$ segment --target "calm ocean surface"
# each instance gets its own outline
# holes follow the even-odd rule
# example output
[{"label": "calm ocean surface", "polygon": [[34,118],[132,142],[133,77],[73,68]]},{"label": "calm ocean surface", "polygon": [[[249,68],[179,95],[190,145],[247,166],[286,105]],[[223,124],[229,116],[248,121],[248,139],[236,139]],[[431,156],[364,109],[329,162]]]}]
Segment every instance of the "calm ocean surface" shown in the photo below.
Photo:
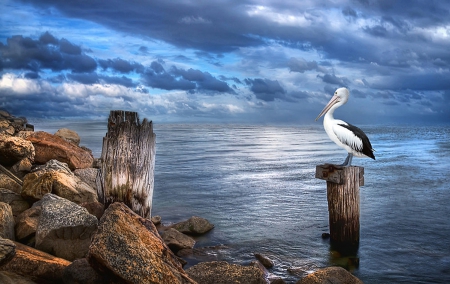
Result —
[{"label": "calm ocean surface", "polygon": [[[316,165],[326,163],[342,163],[347,153],[329,140],[320,123],[313,126],[250,126],[228,125],[153,125],[157,138],[155,181],[152,215],[161,215],[165,224],[180,221],[194,215],[204,217],[216,226],[211,232],[197,239],[196,247],[223,245],[227,247],[215,251],[207,258],[229,261],[245,265],[254,259],[253,253],[260,252],[275,261],[275,267],[269,271],[291,283],[317,269],[333,265],[345,266],[365,283],[450,283],[450,127],[411,127],[371,126],[361,127],[371,139],[377,160],[353,158],[353,164],[365,167],[365,186],[361,187],[361,236],[358,254],[360,267],[347,266],[348,259],[339,257],[330,247],[328,240],[322,240],[321,234],[328,231],[328,217],[326,193],[326,182],[314,178]],[[93,150],[95,158],[100,156],[102,139],[106,132],[106,122],[76,122],[30,121],[37,129],[54,133],[58,128],[66,127],[77,131],[81,137],[81,144]]]}]

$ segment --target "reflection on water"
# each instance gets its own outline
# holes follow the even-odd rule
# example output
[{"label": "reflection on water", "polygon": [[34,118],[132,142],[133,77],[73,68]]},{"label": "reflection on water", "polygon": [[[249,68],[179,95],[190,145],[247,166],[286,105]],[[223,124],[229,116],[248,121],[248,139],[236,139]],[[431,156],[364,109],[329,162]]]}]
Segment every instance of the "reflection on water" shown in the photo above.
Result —
[{"label": "reflection on water", "polygon": [[[205,217],[215,224],[215,230],[197,239],[196,247],[226,245],[220,249],[214,250],[207,257],[247,264],[254,259],[253,252],[264,253],[276,263],[270,273],[282,277],[289,283],[293,283],[301,277],[320,268],[332,265],[345,266],[366,283],[450,283],[450,205],[449,171],[450,165],[450,127],[362,127],[371,139],[377,160],[355,158],[353,164],[365,167],[365,186],[361,188],[361,238],[357,256],[340,256],[321,235],[329,230],[325,181],[314,179],[316,165],[328,162],[341,164],[346,156],[346,152],[329,141],[321,125],[298,127],[215,125],[156,125],[157,145],[153,215],[161,215],[165,223],[179,222],[193,215]],[[100,156],[102,138],[106,132],[106,125],[77,122],[66,126],[79,132],[83,144],[92,149],[96,157]],[[56,127],[43,123],[42,127]]]}]

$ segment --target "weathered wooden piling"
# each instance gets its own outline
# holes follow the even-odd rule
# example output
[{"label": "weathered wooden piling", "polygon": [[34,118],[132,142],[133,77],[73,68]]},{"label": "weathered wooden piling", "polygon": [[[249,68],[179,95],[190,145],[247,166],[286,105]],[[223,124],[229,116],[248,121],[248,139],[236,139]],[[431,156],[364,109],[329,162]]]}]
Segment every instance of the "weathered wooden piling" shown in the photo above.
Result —
[{"label": "weathered wooden piling", "polygon": [[103,203],[106,209],[112,202],[122,202],[139,215],[145,218],[151,218],[152,201],[154,182],[155,148],[155,135],[153,131],[152,121],[144,119],[141,124],[137,113],[119,110],[110,111],[108,122],[108,131],[103,139],[101,159],[101,167],[97,179],[97,190],[99,201]]},{"label": "weathered wooden piling", "polygon": [[330,239],[333,244],[340,246],[358,246],[360,238],[360,206],[359,187],[364,185],[364,168],[356,166],[345,167],[331,164],[316,165],[316,173],[315,177],[327,181],[327,194],[329,217]]}]

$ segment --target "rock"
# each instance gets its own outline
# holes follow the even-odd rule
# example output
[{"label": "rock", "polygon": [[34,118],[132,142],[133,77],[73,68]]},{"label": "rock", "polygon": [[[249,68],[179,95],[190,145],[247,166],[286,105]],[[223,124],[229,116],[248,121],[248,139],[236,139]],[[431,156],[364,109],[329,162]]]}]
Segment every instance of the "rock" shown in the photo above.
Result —
[{"label": "rock", "polygon": [[17,216],[30,207],[29,203],[19,194],[10,190],[0,188],[0,200],[10,205],[11,207],[14,218],[17,218]]},{"label": "rock", "polygon": [[267,283],[262,272],[257,268],[253,266],[243,266],[234,264],[230,264],[224,261],[215,261],[213,262],[203,262],[189,268],[186,271],[190,277],[199,283],[206,284],[227,284],[231,283],[254,284],[265,284]]},{"label": "rock", "polygon": [[32,167],[32,162],[27,158],[25,158],[19,161],[10,168],[10,170],[13,174],[19,178],[23,178],[26,174],[30,172]]},{"label": "rock", "polygon": [[5,284],[36,284],[36,282],[32,281],[30,278],[16,274],[11,272],[5,271],[0,271],[0,283]]},{"label": "rock", "polygon": [[175,229],[181,232],[186,234],[190,234],[194,235],[203,234],[209,231],[214,228],[213,224],[209,223],[209,221],[203,218],[195,216],[193,216],[187,220],[182,222],[177,223],[172,226]]},{"label": "rock", "polygon": [[163,232],[162,232],[161,236],[163,240],[166,244],[172,251],[176,252],[181,249],[190,249],[194,248],[195,240],[173,228],[169,228],[169,229]]},{"label": "rock", "polygon": [[57,136],[65,140],[66,141],[75,145],[78,146],[80,142],[80,138],[78,134],[74,131],[66,128],[60,128],[55,134],[55,136]]},{"label": "rock", "polygon": [[152,221],[154,225],[158,225],[161,224],[161,217],[159,216],[153,216],[152,218],[151,216],[151,221]]},{"label": "rock", "polygon": [[17,182],[10,177],[5,174],[1,172],[0,173],[0,188],[6,189],[20,194],[22,190],[22,186]]},{"label": "rock", "polygon": [[14,219],[11,207],[8,203],[0,202],[0,237],[7,239],[14,240],[15,240],[14,227]]},{"label": "rock", "polygon": [[89,203],[85,203],[79,204],[83,207],[87,209],[89,213],[95,216],[99,221],[100,219],[104,213],[105,209],[103,204],[99,202],[87,202]]},{"label": "rock", "polygon": [[30,173],[25,176],[21,194],[24,197],[33,201],[40,200],[46,193],[53,193],[78,204],[93,202],[99,201],[98,200],[97,192],[71,172],[67,165],[56,160],[51,160],[44,165],[36,169],[38,170]]},{"label": "rock", "polygon": [[286,284],[286,282],[281,278],[276,278],[272,280],[271,279],[270,284]]},{"label": "rock", "polygon": [[73,173],[83,181],[96,191],[97,191],[96,178],[99,170],[95,168],[87,168],[85,169],[76,169]]},{"label": "rock", "polygon": [[261,262],[262,265],[266,268],[270,268],[274,266],[274,264],[270,259],[263,255],[258,253],[256,253],[254,254],[257,260]]},{"label": "rock", "polygon": [[30,134],[27,138],[27,140],[33,143],[35,150],[35,162],[37,163],[44,164],[53,159],[60,161],[67,164],[71,170],[82,168],[90,168],[93,163],[93,158],[88,151],[70,143],[59,137],[42,131],[38,131]]},{"label": "rock", "polygon": [[90,284],[107,283],[103,276],[93,269],[88,262],[86,258],[82,258],[74,261],[65,269],[63,274],[64,284],[77,284],[81,283],[86,284]]},{"label": "rock", "polygon": [[163,284],[182,283],[195,283],[185,272],[176,257],[164,243],[160,237],[154,225],[150,220],[142,218],[122,203],[117,202],[110,205],[100,220],[99,227],[92,240],[87,259],[92,267],[103,274],[107,274],[110,278],[114,279],[118,276],[119,280],[128,283],[159,283]]},{"label": "rock", "polygon": [[42,208],[41,206],[34,206],[26,210],[19,215],[16,219],[15,232],[17,240],[24,242],[29,242],[30,239],[34,237],[37,229]]},{"label": "rock", "polygon": [[71,261],[85,256],[88,251],[91,237],[97,228],[98,221],[96,217],[92,215],[84,208],[70,201],[52,194],[46,194],[42,200],[42,208],[36,233],[36,248],[43,251],[51,254]]},{"label": "rock", "polygon": [[9,262],[14,256],[16,252],[15,251],[16,246],[12,240],[6,239],[0,237],[0,267],[5,264]]},{"label": "rock", "polygon": [[343,268],[339,267],[326,267],[328,268],[321,269],[315,272],[310,274],[296,282],[296,284],[324,284],[333,283],[340,284],[338,283],[347,284],[363,284],[363,282],[349,272]]},{"label": "rock", "polygon": [[29,247],[17,242],[13,242],[16,246],[16,255],[6,264],[0,267],[0,270],[11,272],[24,276],[36,278],[36,282],[41,283],[62,283],[63,270],[71,263],[64,259],[58,258],[44,252]]},{"label": "rock", "polygon": [[0,158],[1,164],[8,167],[13,165],[22,159],[27,158],[31,161],[34,161],[35,153],[35,148],[31,142],[19,137],[9,136],[0,134]]}]

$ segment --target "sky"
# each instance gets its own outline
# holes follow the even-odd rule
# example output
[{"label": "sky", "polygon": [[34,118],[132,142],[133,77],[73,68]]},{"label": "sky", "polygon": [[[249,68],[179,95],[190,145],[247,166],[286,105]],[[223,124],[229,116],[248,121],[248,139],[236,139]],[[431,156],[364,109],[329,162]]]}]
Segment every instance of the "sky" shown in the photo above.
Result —
[{"label": "sky", "polygon": [[347,104],[336,111],[334,116],[355,124],[441,124],[450,122],[450,1],[337,0],[333,1],[317,0],[294,1],[264,0],[259,1],[189,0],[173,1],[161,0],[102,0],[80,1],[40,0],[0,0],[0,107],[16,116],[49,119],[105,119],[111,110],[128,110],[159,123],[171,122],[294,124],[311,124],[338,87],[347,87],[350,91],[350,98]]}]

